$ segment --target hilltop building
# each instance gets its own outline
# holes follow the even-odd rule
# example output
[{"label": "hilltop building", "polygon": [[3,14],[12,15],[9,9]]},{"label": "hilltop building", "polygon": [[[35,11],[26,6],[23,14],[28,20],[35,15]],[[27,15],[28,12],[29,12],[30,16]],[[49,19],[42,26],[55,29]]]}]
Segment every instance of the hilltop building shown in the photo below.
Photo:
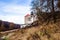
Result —
[{"label": "hilltop building", "polygon": [[37,20],[37,15],[33,14],[34,15],[28,14],[26,15],[25,16],[25,24],[30,24],[35,21]]}]

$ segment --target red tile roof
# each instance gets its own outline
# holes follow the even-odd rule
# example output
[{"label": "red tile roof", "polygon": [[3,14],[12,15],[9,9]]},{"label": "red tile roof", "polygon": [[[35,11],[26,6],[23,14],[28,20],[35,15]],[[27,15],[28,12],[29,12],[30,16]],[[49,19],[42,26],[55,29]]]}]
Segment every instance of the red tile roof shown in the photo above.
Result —
[{"label": "red tile roof", "polygon": [[30,16],[30,14],[26,14],[28,15],[25,15],[25,17]]}]

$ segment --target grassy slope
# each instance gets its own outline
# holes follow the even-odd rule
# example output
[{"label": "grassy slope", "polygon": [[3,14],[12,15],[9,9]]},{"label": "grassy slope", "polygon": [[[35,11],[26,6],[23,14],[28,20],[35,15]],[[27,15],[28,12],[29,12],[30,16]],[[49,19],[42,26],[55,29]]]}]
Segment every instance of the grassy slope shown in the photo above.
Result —
[{"label": "grassy slope", "polygon": [[21,29],[15,32],[9,33],[5,36],[10,40],[60,40],[60,22],[56,22],[58,23],[52,23],[51,25],[51,23],[47,25],[40,25],[38,26],[25,29]]}]

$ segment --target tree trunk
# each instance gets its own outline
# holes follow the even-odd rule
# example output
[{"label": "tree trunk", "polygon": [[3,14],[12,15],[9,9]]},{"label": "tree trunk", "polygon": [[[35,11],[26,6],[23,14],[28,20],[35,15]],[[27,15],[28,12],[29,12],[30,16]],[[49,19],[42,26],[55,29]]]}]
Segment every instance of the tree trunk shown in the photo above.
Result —
[{"label": "tree trunk", "polygon": [[54,24],[56,21],[56,17],[54,7],[54,0],[52,0],[52,12]]},{"label": "tree trunk", "polygon": [[57,5],[59,9],[60,7],[60,0],[58,0],[58,4]]}]

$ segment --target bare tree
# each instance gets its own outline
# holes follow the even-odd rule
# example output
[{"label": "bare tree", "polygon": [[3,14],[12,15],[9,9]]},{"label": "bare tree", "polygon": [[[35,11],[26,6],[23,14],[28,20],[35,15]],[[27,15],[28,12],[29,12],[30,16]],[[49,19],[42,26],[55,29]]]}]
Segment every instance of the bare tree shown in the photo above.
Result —
[{"label": "bare tree", "polygon": [[56,20],[56,13],[54,12],[59,11],[56,9],[58,9],[56,1],[57,2],[58,1],[58,5],[59,3],[60,2],[58,0],[37,0],[33,0],[31,4],[32,4],[32,8],[33,12],[35,10],[38,12],[36,13],[39,20],[42,21],[47,21],[48,19],[48,23],[51,19],[52,21],[52,17],[55,24]]},{"label": "bare tree", "polygon": [[58,3],[57,5],[60,9],[60,0],[58,0]]}]

